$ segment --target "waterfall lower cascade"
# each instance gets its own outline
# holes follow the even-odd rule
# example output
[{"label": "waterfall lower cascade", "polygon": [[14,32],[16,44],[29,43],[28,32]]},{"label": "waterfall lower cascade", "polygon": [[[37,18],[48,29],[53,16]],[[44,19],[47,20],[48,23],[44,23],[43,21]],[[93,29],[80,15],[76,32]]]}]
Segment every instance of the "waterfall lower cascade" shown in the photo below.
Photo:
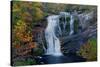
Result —
[{"label": "waterfall lower cascade", "polygon": [[62,54],[60,48],[61,50],[59,38],[55,35],[58,34],[56,32],[57,28],[59,31],[59,15],[51,15],[53,16],[49,16],[47,19],[48,23],[48,25],[45,31],[45,37],[47,42],[47,46],[46,55],[52,55],[57,56],[61,56]]}]

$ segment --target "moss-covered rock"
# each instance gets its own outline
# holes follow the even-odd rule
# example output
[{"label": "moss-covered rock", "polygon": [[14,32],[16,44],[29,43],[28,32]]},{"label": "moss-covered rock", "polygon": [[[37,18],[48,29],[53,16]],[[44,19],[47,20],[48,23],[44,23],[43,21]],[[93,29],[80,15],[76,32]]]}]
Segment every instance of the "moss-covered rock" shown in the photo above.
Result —
[{"label": "moss-covered rock", "polygon": [[35,56],[39,56],[44,54],[43,48],[37,48],[35,49],[34,49],[33,53]]},{"label": "moss-covered rock", "polygon": [[81,56],[82,56],[88,60],[86,61],[96,61],[97,59],[97,42],[96,38],[92,38],[90,39],[89,39],[87,43],[86,43],[81,47],[79,52],[77,53]]}]

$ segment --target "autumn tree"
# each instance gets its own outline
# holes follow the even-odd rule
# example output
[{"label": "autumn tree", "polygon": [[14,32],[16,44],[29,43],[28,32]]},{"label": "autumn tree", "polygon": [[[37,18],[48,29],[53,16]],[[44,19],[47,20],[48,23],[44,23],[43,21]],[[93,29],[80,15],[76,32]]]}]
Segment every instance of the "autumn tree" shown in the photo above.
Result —
[{"label": "autumn tree", "polygon": [[32,41],[32,37],[35,35],[32,35],[32,29],[33,27],[31,26],[35,26],[33,24],[37,22],[38,24],[38,21],[42,19],[43,18],[42,5],[41,3],[36,3],[38,2],[34,3],[36,2],[26,2],[16,1],[12,1],[12,47],[19,48],[25,45],[26,44],[32,47],[32,48],[35,47],[35,43]]}]

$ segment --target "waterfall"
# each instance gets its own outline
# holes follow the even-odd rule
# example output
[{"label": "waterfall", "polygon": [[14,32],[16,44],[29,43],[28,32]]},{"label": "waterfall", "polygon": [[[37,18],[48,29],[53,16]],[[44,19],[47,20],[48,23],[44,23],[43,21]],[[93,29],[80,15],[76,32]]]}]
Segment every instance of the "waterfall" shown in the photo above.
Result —
[{"label": "waterfall", "polygon": [[[61,51],[61,46],[59,38],[59,35],[63,34],[62,30],[63,28],[64,33],[68,32],[69,34],[67,35],[73,35],[74,33],[74,23],[75,17],[79,19],[79,24],[81,27],[85,27],[86,25],[86,23],[85,22],[89,20],[90,18],[91,20],[91,17],[92,13],[87,15],[88,14],[84,15],[86,14],[73,14],[66,12],[60,12],[60,14],[58,15],[52,15],[47,17],[47,20],[48,24],[45,30],[45,37],[47,45],[47,47],[45,53],[47,55],[59,56],[63,55]],[[68,24],[70,28],[69,27],[70,31],[69,32],[65,29],[67,28],[66,25],[67,27],[67,22],[69,22],[69,24]],[[62,26],[63,26],[61,30],[61,26],[60,24],[64,24]],[[67,20],[67,17],[71,19],[69,20]],[[60,20],[61,17],[63,20]]]},{"label": "waterfall", "polygon": [[45,36],[47,44],[46,56],[47,55],[51,55],[58,56],[62,55],[60,48],[61,48],[60,45],[60,41],[58,37],[55,35],[57,34],[56,31],[57,29],[60,30],[59,27],[59,15],[51,15],[53,16],[49,16],[47,19],[48,23],[47,27],[45,31]]},{"label": "waterfall", "polygon": [[63,25],[63,31],[67,32],[66,31],[67,19],[66,18],[67,16],[70,17],[70,30],[69,35],[72,35],[74,32],[74,19],[73,15],[69,14],[71,13],[65,12],[60,12],[60,16],[63,17],[64,17],[64,21],[62,21]]},{"label": "waterfall", "polygon": [[[60,30],[59,18],[63,16],[64,16],[63,27],[63,31],[65,31],[67,22],[66,17],[69,16],[70,18],[70,32],[69,32],[71,36],[74,32],[74,27],[73,23],[74,25],[74,20],[73,15],[71,15],[68,13],[64,12],[60,12],[60,15],[52,15],[48,17],[47,18],[48,24],[46,29],[45,30],[45,36],[47,44],[47,46],[46,53],[44,54],[49,55],[56,55],[57,56],[62,55],[61,50],[60,44],[61,45],[58,37],[57,36],[57,35],[62,33],[61,28]],[[58,31],[58,33],[55,32]]]},{"label": "waterfall", "polygon": [[64,17],[64,21],[62,21],[63,25],[63,31],[65,31],[67,23],[66,17],[70,15],[69,13],[65,12],[60,12],[60,16],[63,17]]},{"label": "waterfall", "polygon": [[73,15],[70,15],[70,31],[69,35],[72,35],[74,32],[74,20]]}]

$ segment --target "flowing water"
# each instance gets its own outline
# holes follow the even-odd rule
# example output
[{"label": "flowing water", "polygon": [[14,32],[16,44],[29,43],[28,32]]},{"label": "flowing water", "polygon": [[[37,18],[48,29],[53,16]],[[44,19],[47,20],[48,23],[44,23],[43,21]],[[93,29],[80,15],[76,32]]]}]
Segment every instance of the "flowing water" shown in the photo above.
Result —
[{"label": "flowing water", "polygon": [[62,48],[60,46],[60,42],[58,37],[56,35],[56,30],[58,29],[59,31],[59,15],[51,15],[53,16],[49,16],[47,19],[48,23],[48,25],[45,31],[45,37],[47,42],[47,46],[46,55],[51,55],[58,56],[62,55],[60,48]]},{"label": "flowing water", "polygon": [[70,20],[71,18],[70,23],[70,33],[68,34],[72,35],[74,32],[74,19],[73,15],[70,15]]},{"label": "flowing water", "polygon": [[65,12],[60,12],[60,16],[65,18],[64,19],[62,22],[63,24],[63,32],[66,32],[66,26],[68,21],[67,21],[66,17],[69,17],[70,19],[69,24],[70,22],[70,30],[69,35],[72,35],[74,32],[74,19],[73,15],[69,14],[71,13]]},{"label": "flowing water", "polygon": [[63,31],[65,31],[67,23],[67,21],[66,17],[70,15],[69,13],[65,12],[60,12],[60,17],[64,17],[64,20],[62,21],[63,25]]},{"label": "flowing water", "polygon": [[[60,12],[60,15],[52,15],[48,17],[47,18],[48,23],[47,27],[45,31],[45,36],[47,44],[47,49],[45,54],[48,55],[61,56],[62,55],[61,51],[61,47],[59,46],[61,46],[58,36],[57,38],[57,34],[61,34],[60,24],[58,23],[60,23],[59,20],[60,17],[64,16],[63,26],[64,32],[66,27],[67,22],[66,17],[69,16],[70,18],[70,30],[69,35],[72,35],[74,32],[74,27],[73,23],[74,25],[74,20],[73,16],[68,13],[64,12]],[[56,33],[56,31],[59,31],[59,33]]]}]

